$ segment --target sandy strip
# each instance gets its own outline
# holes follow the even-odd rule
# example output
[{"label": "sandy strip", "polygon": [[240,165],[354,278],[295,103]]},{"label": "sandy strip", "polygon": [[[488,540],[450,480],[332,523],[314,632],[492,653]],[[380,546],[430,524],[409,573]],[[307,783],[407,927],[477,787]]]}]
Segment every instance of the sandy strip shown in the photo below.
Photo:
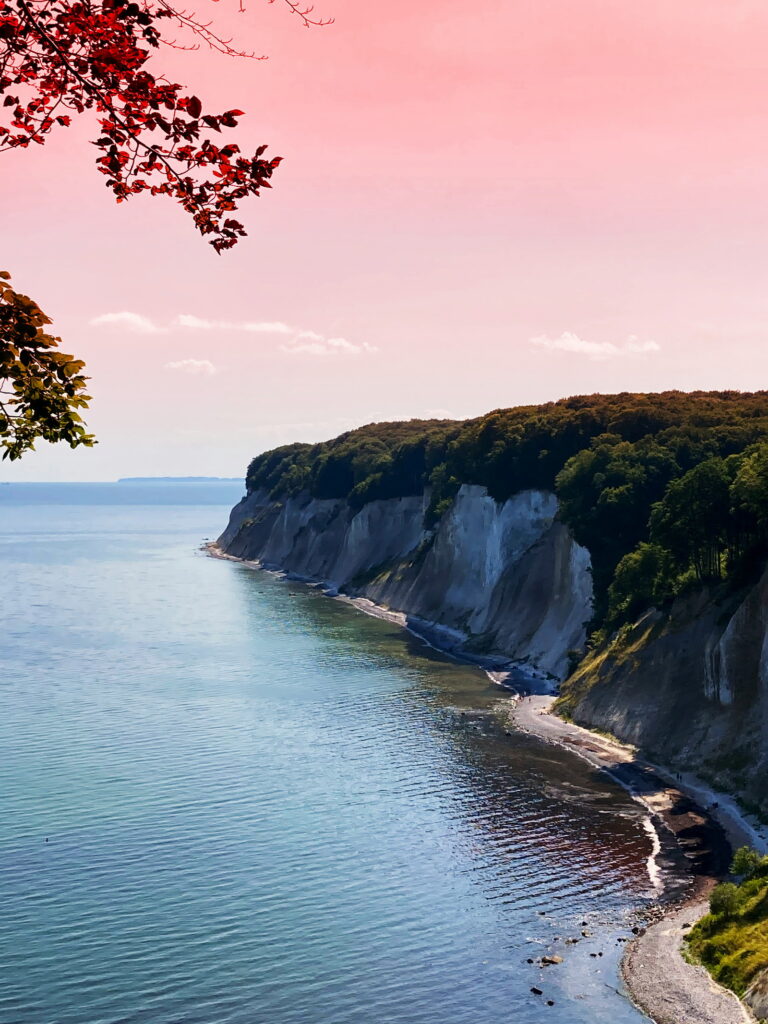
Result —
[{"label": "sandy strip", "polygon": [[693,893],[669,909],[664,916],[629,944],[622,964],[622,974],[633,1001],[658,1024],[753,1024],[754,1018],[736,996],[717,984],[703,967],[687,964],[681,953],[683,937],[688,928],[708,911],[707,894],[726,869],[732,846],[743,843],[751,833],[751,826],[742,820],[730,801],[719,821],[691,802],[703,794],[708,801],[713,794],[697,780],[691,784],[638,757],[634,748],[566,722],[548,713],[554,698],[534,696],[517,702],[511,714],[513,724],[519,729],[575,752],[594,766],[607,771],[645,805],[657,821],[672,832],[682,849],[694,878]]}]

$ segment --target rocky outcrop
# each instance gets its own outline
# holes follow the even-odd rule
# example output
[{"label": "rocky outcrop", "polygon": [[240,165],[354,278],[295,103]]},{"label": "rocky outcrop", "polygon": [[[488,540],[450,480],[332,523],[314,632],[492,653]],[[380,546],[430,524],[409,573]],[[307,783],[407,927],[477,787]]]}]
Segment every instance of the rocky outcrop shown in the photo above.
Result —
[{"label": "rocky outcrop", "polygon": [[258,490],[247,496],[232,512],[230,523],[218,543],[226,553],[327,583],[332,589],[367,598],[391,609],[404,612],[415,625],[440,630],[442,642],[470,653],[523,662],[560,680],[567,674],[569,651],[583,646],[585,625],[591,614],[592,590],[589,555],[556,519],[557,499],[550,492],[527,490],[499,504],[480,486],[462,485],[452,505],[433,530],[424,527],[427,495],[372,502],[355,511],[344,500],[320,500],[301,495],[279,501]]},{"label": "rocky outcrop", "polygon": [[768,1020],[768,971],[763,971],[758,974],[749,987],[744,995],[743,1000],[749,1007],[758,1021]]},{"label": "rocky outcrop", "polygon": [[606,730],[623,740],[636,744],[656,760],[696,772],[718,787],[738,794],[745,805],[768,815],[768,569],[758,583],[737,593],[709,589],[678,600],[669,613],[651,610],[630,629],[622,631],[607,647],[588,658],[565,684],[560,705],[578,724]]}]

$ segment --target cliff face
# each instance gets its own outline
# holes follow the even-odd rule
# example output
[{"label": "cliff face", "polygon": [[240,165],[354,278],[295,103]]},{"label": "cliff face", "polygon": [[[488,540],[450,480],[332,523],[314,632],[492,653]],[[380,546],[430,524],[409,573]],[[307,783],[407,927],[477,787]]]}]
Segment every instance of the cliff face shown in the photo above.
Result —
[{"label": "cliff face", "polygon": [[745,803],[768,815],[768,569],[757,584],[738,594],[725,596],[715,591],[702,591],[675,604],[667,616],[652,610],[606,649],[587,659],[564,686],[560,706],[579,724],[604,729],[640,747],[662,762],[691,769],[721,788],[738,793]]},{"label": "cliff face", "polygon": [[218,545],[230,555],[260,561],[266,568],[276,568],[327,582],[331,587],[407,614],[416,624],[440,628],[444,639],[464,650],[522,661],[561,680],[568,670],[568,652],[583,646],[585,625],[591,614],[592,591],[589,552],[574,542],[566,528],[556,521],[557,499],[549,492],[528,490],[498,504],[482,487],[464,485],[434,530],[424,529],[425,496],[373,501],[356,512],[344,500],[320,500],[302,496],[273,502],[264,491],[254,491],[236,507]]},{"label": "cliff face", "polygon": [[757,1019],[762,1020],[768,1019],[768,971],[762,971],[756,977],[744,995],[743,1000],[750,1008]]},{"label": "cliff face", "polygon": [[[372,501],[356,511],[344,500],[318,500],[305,495],[274,502],[265,491],[254,491],[236,506],[218,545],[229,554],[327,583],[331,589],[362,597],[405,614],[417,629],[438,629],[443,644],[461,651],[524,662],[561,680],[568,674],[568,652],[583,647],[585,624],[591,616],[592,591],[589,554],[556,519],[557,499],[548,491],[526,490],[499,504],[482,487],[465,484],[433,531],[423,527],[428,496]],[[625,628],[607,648],[590,655],[564,684],[560,706],[579,724],[608,731],[665,763],[689,768],[768,814],[768,569],[757,584],[737,594],[703,590],[678,601],[667,614],[651,610],[631,628]]]}]

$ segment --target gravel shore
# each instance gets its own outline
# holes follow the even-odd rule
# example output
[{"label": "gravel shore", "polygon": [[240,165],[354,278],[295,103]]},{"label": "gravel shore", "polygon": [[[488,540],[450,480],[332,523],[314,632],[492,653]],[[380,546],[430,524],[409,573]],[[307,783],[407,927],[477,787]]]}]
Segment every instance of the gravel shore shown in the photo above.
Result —
[{"label": "gravel shore", "polygon": [[688,964],[681,955],[683,937],[690,926],[708,911],[708,901],[699,899],[672,910],[629,945],[622,963],[622,974],[634,1002],[658,1024],[754,1024],[754,1019],[737,997],[717,984],[703,967]]},{"label": "gravel shore", "polygon": [[679,861],[674,865],[674,852],[667,850],[670,859],[662,870],[665,908],[663,916],[629,944],[622,965],[622,974],[633,1001],[658,1024],[753,1024],[754,1018],[737,998],[714,981],[704,968],[687,963],[681,952],[683,937],[688,928],[708,910],[707,894],[727,870],[731,854],[731,842],[740,840],[739,828],[725,828],[692,800],[684,781],[672,783],[664,771],[638,757],[635,749],[571,724],[548,713],[553,697],[533,696],[516,702],[511,717],[515,727],[571,750],[600,769],[606,770],[648,808],[663,849],[654,859],[663,861],[664,839],[673,839]]}]

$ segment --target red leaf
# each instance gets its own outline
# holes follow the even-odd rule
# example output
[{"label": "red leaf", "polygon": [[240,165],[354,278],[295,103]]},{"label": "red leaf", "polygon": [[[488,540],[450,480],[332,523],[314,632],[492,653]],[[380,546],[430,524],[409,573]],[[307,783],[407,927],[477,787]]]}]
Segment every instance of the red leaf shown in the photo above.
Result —
[{"label": "red leaf", "polygon": [[[160,18],[172,18],[172,10],[158,9],[147,0],[34,0],[35,16],[45,32],[30,32],[27,17],[21,19],[12,11],[26,9],[25,0],[0,0],[0,151],[45,143],[50,133],[70,123],[70,115],[92,111],[99,127],[93,144],[98,148],[97,167],[119,203],[140,192],[169,196],[191,216],[199,232],[210,237],[217,252],[229,248],[244,231],[241,224],[228,216],[245,197],[256,195],[280,160],[260,159],[267,147],[260,146],[254,159],[245,159],[236,143],[219,148],[201,133],[236,127],[244,112],[236,107],[217,115],[202,115],[203,104],[197,95],[184,96],[180,84],[147,70],[151,49],[164,40],[159,32]],[[15,86],[25,89],[23,101],[6,93]],[[2,36],[12,38],[12,46]]]}]

